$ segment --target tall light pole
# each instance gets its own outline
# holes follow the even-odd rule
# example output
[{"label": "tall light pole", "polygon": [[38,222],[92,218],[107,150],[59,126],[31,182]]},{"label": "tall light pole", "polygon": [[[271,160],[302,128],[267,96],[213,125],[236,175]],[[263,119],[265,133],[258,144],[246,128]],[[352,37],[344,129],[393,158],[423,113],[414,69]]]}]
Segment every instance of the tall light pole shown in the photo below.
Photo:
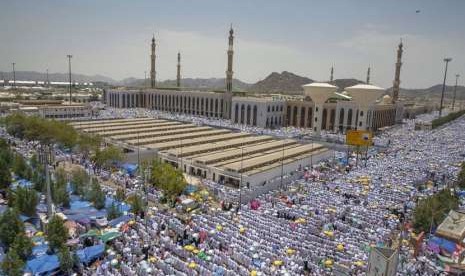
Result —
[{"label": "tall light pole", "polygon": [[13,87],[16,88],[16,84],[15,69],[15,62],[12,63],[13,77]]},{"label": "tall light pole", "polygon": [[452,61],[452,58],[444,58],[445,66],[445,71],[443,84],[441,96],[440,107],[439,113],[439,117],[441,117],[442,113],[444,97],[446,81],[448,65],[449,62]]},{"label": "tall light pole", "polygon": [[461,76],[458,74],[456,74],[456,80],[454,90],[453,96],[452,109],[454,111],[456,97],[456,93],[458,81],[458,78]]},{"label": "tall light pole", "polygon": [[237,211],[241,210],[242,200],[242,190],[243,172],[243,142],[242,140],[241,147],[241,163],[240,174],[239,191],[239,205]]},{"label": "tall light pole", "polygon": [[72,55],[67,54],[69,55],[67,55],[68,60],[69,70],[69,102],[71,105],[72,97],[72,82],[71,65],[71,61]]},{"label": "tall light pole", "polygon": [[284,157],[285,143],[283,139],[282,150],[281,167],[281,176],[280,183],[281,189],[284,189],[283,184],[283,173]]},{"label": "tall light pole", "polygon": [[45,86],[48,87],[49,85],[49,69],[46,69],[46,81]]}]

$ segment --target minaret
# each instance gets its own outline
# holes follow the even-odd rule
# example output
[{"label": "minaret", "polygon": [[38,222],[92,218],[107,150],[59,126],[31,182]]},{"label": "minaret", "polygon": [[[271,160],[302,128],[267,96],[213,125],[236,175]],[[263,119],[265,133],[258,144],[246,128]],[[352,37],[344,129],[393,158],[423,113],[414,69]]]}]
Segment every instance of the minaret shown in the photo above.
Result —
[{"label": "minaret", "polygon": [[231,116],[231,112],[232,94],[233,86],[232,88],[233,76],[233,50],[234,32],[231,23],[231,27],[229,33],[229,44],[227,53],[228,59],[226,75],[226,92],[224,93],[223,108],[223,114],[222,114],[224,119],[229,119]]},{"label": "minaret", "polygon": [[395,78],[393,83],[392,102],[395,103],[398,101],[400,85],[400,72],[402,64],[402,59],[403,47],[402,40],[401,40],[399,45],[398,46],[397,54],[397,58],[395,74]]},{"label": "minaret", "polygon": [[370,84],[370,73],[371,69],[369,65],[367,72],[366,84]]},{"label": "minaret", "polygon": [[181,56],[180,52],[178,52],[177,59],[177,87],[180,88],[181,84]]},{"label": "minaret", "polygon": [[332,65],[330,73],[330,82],[333,82],[334,78],[334,68]]},{"label": "minaret", "polygon": [[231,27],[229,33],[229,47],[227,53],[228,57],[228,61],[226,75],[226,92],[232,92],[232,88],[233,72],[232,68],[233,66],[233,45],[234,35],[233,37],[234,32],[231,24]]},{"label": "minaret", "polygon": [[155,52],[156,46],[154,35],[152,39],[151,50],[151,69],[150,73],[151,83],[151,88],[155,88],[156,84],[156,75],[155,64],[156,56]]}]

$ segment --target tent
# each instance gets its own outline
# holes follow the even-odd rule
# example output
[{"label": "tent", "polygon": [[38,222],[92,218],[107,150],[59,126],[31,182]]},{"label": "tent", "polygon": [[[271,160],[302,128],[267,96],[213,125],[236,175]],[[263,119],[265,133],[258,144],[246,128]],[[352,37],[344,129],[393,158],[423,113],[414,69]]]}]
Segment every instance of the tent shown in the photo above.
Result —
[{"label": "tent", "polygon": [[114,219],[108,222],[108,225],[112,227],[116,227],[118,225],[122,223],[125,223],[131,220],[131,216],[127,215],[125,215]]},{"label": "tent", "polygon": [[25,271],[30,272],[34,275],[43,275],[50,274],[54,271],[60,268],[59,260],[57,255],[44,255],[37,258],[30,260],[26,263]]},{"label": "tent", "polygon": [[125,171],[126,171],[128,175],[134,176],[134,175],[138,168],[138,166],[137,164],[125,163],[120,167]]},{"label": "tent", "polygon": [[114,239],[122,235],[120,234],[122,233],[114,231],[110,231],[110,232],[103,233],[99,238],[105,243]]},{"label": "tent", "polygon": [[447,239],[435,236],[434,236],[429,240],[428,245],[431,248],[435,248],[440,247],[438,248],[442,249],[450,254],[451,254],[456,251],[457,247],[455,242],[448,240]]},{"label": "tent", "polygon": [[77,255],[81,263],[88,264],[103,255],[105,247],[102,243],[98,245],[92,246],[76,251],[76,255]]},{"label": "tent", "polygon": [[17,181],[13,183],[12,188],[12,189],[16,189],[18,187],[27,188],[31,188],[33,187],[33,183],[31,181],[24,179],[21,179],[17,180]]},{"label": "tent", "polygon": [[42,256],[46,254],[49,248],[47,244],[38,244],[40,245],[35,245],[32,249],[32,255],[36,257]]},{"label": "tent", "polygon": [[99,236],[99,231],[94,229],[92,229],[87,232],[87,233],[80,235],[80,238],[91,237],[95,237]]}]

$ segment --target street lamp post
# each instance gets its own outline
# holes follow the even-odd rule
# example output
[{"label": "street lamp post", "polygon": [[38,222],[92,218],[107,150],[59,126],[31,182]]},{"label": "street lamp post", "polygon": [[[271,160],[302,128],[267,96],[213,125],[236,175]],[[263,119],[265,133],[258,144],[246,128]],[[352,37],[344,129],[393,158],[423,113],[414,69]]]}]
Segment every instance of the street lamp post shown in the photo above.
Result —
[{"label": "street lamp post", "polygon": [[242,188],[243,172],[242,174],[243,166],[243,142],[241,145],[241,163],[240,174],[239,191],[239,205],[237,210],[239,211],[241,209],[242,201]]},{"label": "street lamp post", "polygon": [[284,160],[284,154],[285,144],[283,139],[282,150],[281,166],[281,173],[280,186],[282,190],[283,188],[283,168],[284,162],[283,164]]},{"label": "street lamp post", "polygon": [[454,90],[453,96],[452,109],[454,112],[456,97],[456,93],[458,81],[458,78],[461,76],[458,74],[456,74],[456,80]]},{"label": "street lamp post", "polygon": [[15,69],[15,62],[12,63],[13,75],[13,87],[14,89],[16,88],[16,84]]},{"label": "street lamp post", "polygon": [[72,82],[71,65],[71,61],[72,55],[67,54],[69,55],[67,55],[68,60],[69,70],[69,102],[71,105],[72,97]]},{"label": "street lamp post", "polygon": [[452,58],[444,58],[445,66],[444,80],[443,83],[441,97],[440,105],[439,116],[440,118],[442,115],[442,111],[443,107],[444,97],[446,81],[448,65],[449,62],[452,61]]}]

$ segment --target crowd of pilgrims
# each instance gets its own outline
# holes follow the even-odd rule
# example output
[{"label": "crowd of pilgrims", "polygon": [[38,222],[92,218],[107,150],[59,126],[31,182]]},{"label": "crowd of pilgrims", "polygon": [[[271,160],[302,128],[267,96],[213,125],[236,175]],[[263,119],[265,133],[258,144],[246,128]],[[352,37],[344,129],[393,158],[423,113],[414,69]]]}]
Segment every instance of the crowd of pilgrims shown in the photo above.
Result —
[{"label": "crowd of pilgrims", "polygon": [[[465,118],[461,117],[444,127],[430,131],[415,131],[413,119],[384,132],[377,137],[377,142],[388,146],[381,151],[373,151],[367,160],[347,170],[338,162],[326,162],[324,166],[315,166],[316,176],[304,177],[279,190],[264,194],[255,199],[253,203],[231,208],[231,202],[224,203],[220,206],[230,208],[217,208],[205,202],[201,212],[194,213],[190,217],[182,216],[171,209],[151,208],[150,214],[144,218],[137,217],[130,223],[118,225],[125,234],[110,243],[105,256],[89,267],[82,268],[82,275],[322,275],[332,275],[336,267],[345,267],[353,275],[366,275],[371,246],[392,246],[397,243],[402,223],[411,220],[412,211],[418,199],[433,193],[447,182],[455,179],[458,172],[457,163],[462,162],[465,155]],[[406,244],[400,243],[398,275],[438,275],[440,269],[428,253],[424,252],[413,258]],[[128,110],[111,110],[101,116],[130,117],[140,115],[140,111]],[[431,178],[437,179],[439,184],[430,189],[417,189],[418,183]],[[131,189],[138,180],[124,175],[119,181]],[[228,191],[228,189],[210,181],[204,181],[204,185]],[[87,169],[93,165],[86,163]],[[432,119],[425,115],[424,120]],[[408,236],[404,229],[403,236]]]},{"label": "crowd of pilgrims", "polygon": [[[432,131],[414,131],[414,120],[380,134],[376,141],[389,146],[381,152],[374,153],[366,162],[347,170],[342,170],[334,163],[316,169],[319,177],[306,177],[295,181],[284,190],[270,192],[257,198],[259,208],[251,208],[251,204],[245,204],[238,208],[206,208],[206,212],[193,214],[189,219],[181,218],[175,213],[165,210],[153,210],[147,224],[140,218],[113,244],[109,254],[98,265],[87,268],[86,274],[113,275],[320,275],[331,275],[336,266],[343,266],[349,269],[353,275],[365,275],[371,246],[391,246],[397,242],[401,222],[411,220],[412,211],[418,199],[433,193],[448,181],[454,181],[458,172],[457,164],[463,160],[465,140],[465,118],[461,118],[446,126]],[[406,244],[401,244],[398,275],[438,275],[440,269],[426,251],[413,258]],[[432,177],[438,182],[432,189],[417,189],[416,185]],[[369,185],[359,182],[361,178],[369,179]],[[112,265],[113,259],[118,259],[118,265]],[[211,188],[215,183],[204,181]],[[135,112],[125,110],[134,116]],[[426,116],[422,120],[432,119]]]}]

